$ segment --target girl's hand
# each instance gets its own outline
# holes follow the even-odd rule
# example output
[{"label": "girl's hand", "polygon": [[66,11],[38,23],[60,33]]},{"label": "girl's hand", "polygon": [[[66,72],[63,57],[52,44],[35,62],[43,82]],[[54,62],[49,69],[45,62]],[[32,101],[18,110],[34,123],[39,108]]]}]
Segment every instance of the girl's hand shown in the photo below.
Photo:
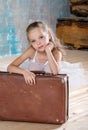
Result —
[{"label": "girl's hand", "polygon": [[50,42],[46,45],[45,50],[47,53],[49,50],[52,51],[54,47],[54,44],[51,42]]},{"label": "girl's hand", "polygon": [[26,72],[25,70],[23,74],[26,84],[32,85],[35,84],[35,77],[36,75],[32,72],[26,70]]}]

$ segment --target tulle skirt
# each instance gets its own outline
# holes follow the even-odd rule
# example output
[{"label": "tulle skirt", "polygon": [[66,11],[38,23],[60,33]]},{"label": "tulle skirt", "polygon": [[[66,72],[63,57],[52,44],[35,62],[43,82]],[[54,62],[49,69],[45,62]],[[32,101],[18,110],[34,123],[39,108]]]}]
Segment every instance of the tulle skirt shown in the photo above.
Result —
[{"label": "tulle skirt", "polygon": [[[87,81],[86,71],[83,67],[82,63],[72,63],[74,64],[65,61],[61,61],[61,69],[59,65],[60,65],[59,63],[58,68],[60,68],[60,72],[58,73],[63,74],[67,74],[69,78],[69,86],[70,88],[74,88],[74,89],[82,87],[88,85],[88,79]],[[49,68],[49,63],[47,62],[46,64],[42,64],[37,62],[32,61],[34,60],[29,61],[31,60],[28,61],[23,64],[22,63],[22,67],[28,70],[32,70],[36,71],[34,70],[41,71],[45,71],[47,73],[51,73],[50,66]]]},{"label": "tulle skirt", "polygon": [[69,85],[70,87],[75,89],[78,88],[88,85],[88,80],[86,75],[88,74],[88,73],[83,67],[82,63],[73,63],[73,64],[68,62],[62,61],[61,65],[61,69],[60,73],[64,74],[62,73],[64,73],[68,75],[69,79]]}]

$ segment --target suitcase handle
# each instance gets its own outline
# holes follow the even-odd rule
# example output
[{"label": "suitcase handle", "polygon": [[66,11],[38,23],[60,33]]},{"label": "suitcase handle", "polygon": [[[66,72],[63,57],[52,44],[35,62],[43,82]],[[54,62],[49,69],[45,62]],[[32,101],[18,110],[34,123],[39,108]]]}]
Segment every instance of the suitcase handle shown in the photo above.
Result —
[{"label": "suitcase handle", "polygon": [[60,73],[55,75],[52,73],[47,73],[44,71],[30,71],[37,75],[41,75],[48,76],[55,76],[62,75],[67,76],[65,75],[69,76],[68,75],[64,73],[65,74],[60,74]]},{"label": "suitcase handle", "polygon": [[44,75],[45,73],[45,71],[30,71],[37,75]]},{"label": "suitcase handle", "polygon": [[[41,75],[48,76],[53,76],[55,74],[51,73],[47,73],[44,71],[30,71],[37,75]],[[57,75],[58,75],[58,74],[57,73]]]}]

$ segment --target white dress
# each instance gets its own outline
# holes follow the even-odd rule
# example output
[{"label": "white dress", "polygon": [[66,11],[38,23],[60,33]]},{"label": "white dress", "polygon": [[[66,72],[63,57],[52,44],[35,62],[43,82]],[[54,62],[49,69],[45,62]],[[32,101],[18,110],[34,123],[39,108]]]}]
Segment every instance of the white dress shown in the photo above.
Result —
[{"label": "white dress", "polygon": [[[88,82],[86,78],[85,77],[85,71],[80,63],[76,63],[72,64],[68,62],[62,61],[61,60],[60,70],[60,74],[67,74],[69,78],[69,86],[75,89],[81,87],[79,86],[83,86],[88,85]],[[47,60],[45,63],[41,63],[37,61],[36,60],[36,53],[34,57],[34,58],[30,60],[26,60],[25,62],[20,65],[20,67],[26,69],[26,70],[35,71],[45,71],[47,73],[51,73],[51,71]]]}]

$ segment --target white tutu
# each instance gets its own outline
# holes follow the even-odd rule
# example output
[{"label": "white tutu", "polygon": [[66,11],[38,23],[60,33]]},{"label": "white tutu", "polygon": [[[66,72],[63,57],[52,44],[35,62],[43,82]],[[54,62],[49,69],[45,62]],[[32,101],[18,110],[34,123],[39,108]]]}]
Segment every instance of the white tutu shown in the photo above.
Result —
[{"label": "white tutu", "polygon": [[[88,85],[88,82],[85,76],[85,71],[81,63],[76,63],[72,64],[68,62],[62,61],[61,60],[61,65],[60,74],[67,74],[69,78],[69,85],[70,87],[75,89],[80,87],[83,86]],[[44,64],[39,63],[34,60],[29,60],[27,61],[20,66],[21,67],[28,70],[44,71],[47,73],[51,73],[51,72],[48,62]]]},{"label": "white tutu", "polygon": [[68,62],[62,61],[61,65],[61,69],[60,73],[63,74],[64,73],[68,75],[69,77],[69,86],[75,89],[80,87],[88,85],[88,81],[85,75],[86,72],[81,63],[75,63],[73,64]]}]

